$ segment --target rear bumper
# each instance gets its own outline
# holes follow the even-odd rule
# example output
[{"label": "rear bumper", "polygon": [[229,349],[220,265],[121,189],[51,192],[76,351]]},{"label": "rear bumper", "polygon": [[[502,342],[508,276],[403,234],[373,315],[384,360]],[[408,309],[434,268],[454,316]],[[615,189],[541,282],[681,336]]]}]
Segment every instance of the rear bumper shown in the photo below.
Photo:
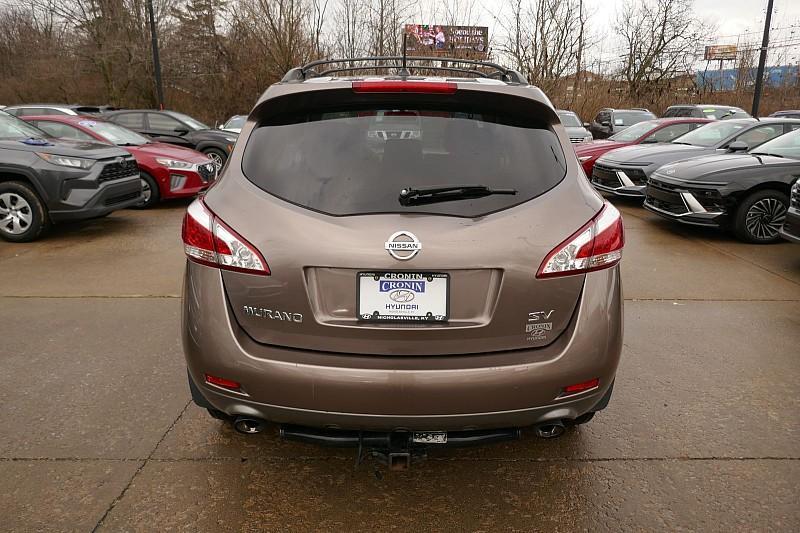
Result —
[{"label": "rear bumper", "polygon": [[[307,351],[257,344],[238,327],[226,300],[220,271],[188,262],[183,301],[183,346],[191,379],[208,404],[228,414],[262,418],[276,422],[306,426],[374,430],[456,430],[527,426],[552,419],[573,418],[595,409],[614,381],[622,344],[622,302],[619,267],[587,274],[583,293],[567,330],[555,341],[544,348],[462,356],[406,357],[369,356]],[[564,386],[599,377],[600,385],[595,389],[567,398],[557,398]],[[246,394],[232,392],[205,383],[204,373],[239,381]]]},{"label": "rear bumper", "polygon": [[800,243],[800,209],[790,208],[787,213],[786,219],[783,226],[780,230],[781,236],[787,240],[797,243]]}]

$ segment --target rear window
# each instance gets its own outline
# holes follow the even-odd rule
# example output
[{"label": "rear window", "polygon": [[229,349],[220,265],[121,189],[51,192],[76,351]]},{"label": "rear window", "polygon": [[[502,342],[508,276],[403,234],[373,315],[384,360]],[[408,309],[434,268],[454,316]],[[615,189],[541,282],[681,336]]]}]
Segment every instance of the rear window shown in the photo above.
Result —
[{"label": "rear window", "polygon": [[[354,215],[372,213],[429,213],[468,217],[480,216],[520,204],[544,193],[560,182],[566,174],[566,159],[556,136],[545,124],[531,124],[514,117],[443,110],[397,109],[367,109],[285,116],[261,124],[249,137],[244,156],[243,171],[249,180],[268,193],[303,207],[333,215]],[[446,187],[482,184],[493,189],[516,189],[516,195],[499,195],[404,207],[399,201],[400,190],[406,188]]]},{"label": "rear window", "polygon": [[576,114],[572,113],[557,113],[564,127],[584,127]]}]

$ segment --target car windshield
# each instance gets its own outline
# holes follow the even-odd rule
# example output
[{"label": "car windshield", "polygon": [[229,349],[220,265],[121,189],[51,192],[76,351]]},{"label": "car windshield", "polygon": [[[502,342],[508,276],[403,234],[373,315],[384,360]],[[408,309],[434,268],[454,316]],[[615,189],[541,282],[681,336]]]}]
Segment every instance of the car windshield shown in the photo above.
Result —
[{"label": "car windshield", "polygon": [[173,116],[183,122],[195,131],[199,130],[210,129],[207,125],[203,123],[198,121],[190,116],[175,112],[170,112]]},{"label": "car windshield", "polygon": [[577,116],[573,113],[557,113],[564,127],[582,127],[582,124]]},{"label": "car windshield", "polygon": [[650,132],[657,124],[655,121],[646,121],[644,122],[640,122],[615,134],[608,139],[621,142],[631,142]]},{"label": "car windshield", "polygon": [[757,147],[750,153],[773,155],[796,159],[800,159],[800,129],[799,129],[784,135],[780,136]]},{"label": "car windshield", "polygon": [[[543,123],[533,123],[516,116],[424,109],[371,109],[308,113],[280,117],[259,125],[249,138],[244,155],[243,170],[249,180],[268,193],[303,207],[333,215],[354,215],[372,213],[431,213],[455,216],[474,217],[512,207],[542,194],[558,184],[565,177],[566,161],[556,134]],[[424,205],[402,205],[398,199],[401,189],[481,185],[493,189],[515,189],[517,194],[499,194]]]},{"label": "car windshield", "polygon": [[7,140],[22,140],[30,138],[45,138],[50,137],[48,134],[17,118],[0,111],[0,139]]},{"label": "car windshield", "polygon": [[735,115],[740,115],[735,118],[743,118],[743,115],[746,115],[744,111],[740,109],[732,108],[721,108],[705,107],[701,110],[705,118],[715,119],[719,120],[719,119],[731,117],[735,117]]},{"label": "car windshield", "polygon": [[143,145],[150,142],[147,138],[119,125],[103,121],[87,120],[82,120],[78,124],[94,131],[103,138],[112,143],[118,145]]},{"label": "car windshield", "polygon": [[749,126],[751,124],[736,122],[725,121],[706,124],[680,137],[672,142],[678,144],[688,144],[703,147],[711,147],[726,139],[737,132]]},{"label": "car windshield", "polygon": [[613,115],[614,126],[630,126],[646,120],[654,119],[655,117],[652,113],[644,111],[615,111]]},{"label": "car windshield", "polygon": [[246,116],[240,115],[242,116],[236,116],[232,117],[229,121],[224,124],[223,129],[241,129],[244,125],[246,121]]}]

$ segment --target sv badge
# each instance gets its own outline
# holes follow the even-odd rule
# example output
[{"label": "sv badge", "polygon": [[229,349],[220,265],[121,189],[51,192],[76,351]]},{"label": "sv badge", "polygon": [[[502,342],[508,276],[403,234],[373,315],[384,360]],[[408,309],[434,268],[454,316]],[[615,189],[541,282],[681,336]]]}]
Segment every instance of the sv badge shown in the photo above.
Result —
[{"label": "sv badge", "polygon": [[549,319],[555,311],[552,309],[548,311],[544,311],[530,312],[528,314],[528,322],[537,322]]}]

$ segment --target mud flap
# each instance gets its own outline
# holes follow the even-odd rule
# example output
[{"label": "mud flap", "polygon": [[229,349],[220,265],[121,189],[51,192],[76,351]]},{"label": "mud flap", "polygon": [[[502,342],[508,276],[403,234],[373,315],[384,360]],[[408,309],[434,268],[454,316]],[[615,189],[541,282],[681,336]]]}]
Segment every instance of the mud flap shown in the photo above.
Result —
[{"label": "mud flap", "polygon": [[606,408],[610,401],[612,394],[614,386],[615,380],[604,395],[598,402],[589,412],[597,412]]},{"label": "mud flap", "polygon": [[215,409],[202,394],[197,386],[194,382],[187,368],[187,376],[192,399],[195,404],[199,407],[207,409]]}]

